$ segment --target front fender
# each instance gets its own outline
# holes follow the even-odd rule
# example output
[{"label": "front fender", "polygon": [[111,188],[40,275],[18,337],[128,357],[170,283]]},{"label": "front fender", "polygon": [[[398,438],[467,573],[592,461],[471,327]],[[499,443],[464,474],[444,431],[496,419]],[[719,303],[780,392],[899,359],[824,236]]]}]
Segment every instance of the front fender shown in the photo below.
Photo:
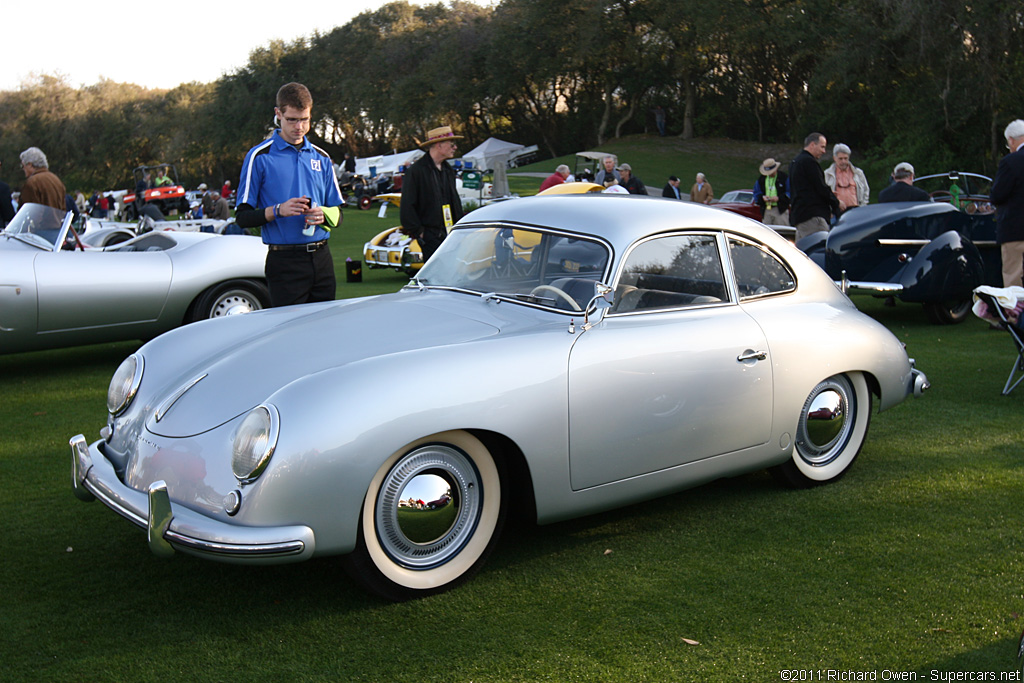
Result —
[{"label": "front fender", "polygon": [[925,303],[969,297],[974,288],[984,283],[984,265],[978,248],[968,239],[952,230],[941,234],[922,248],[904,270],[900,278],[900,283],[903,287],[900,297],[903,301]]}]

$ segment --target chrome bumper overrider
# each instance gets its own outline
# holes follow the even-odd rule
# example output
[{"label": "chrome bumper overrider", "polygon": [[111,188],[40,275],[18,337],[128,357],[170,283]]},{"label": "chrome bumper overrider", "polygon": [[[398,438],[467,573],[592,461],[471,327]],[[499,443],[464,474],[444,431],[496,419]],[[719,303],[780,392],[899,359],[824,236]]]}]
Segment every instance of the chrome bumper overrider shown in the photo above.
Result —
[{"label": "chrome bumper overrider", "polygon": [[172,505],[165,482],[155,481],[145,494],[121,483],[110,463],[99,450],[97,444],[88,445],[83,435],[77,435],[70,440],[73,463],[73,491],[80,500],[88,502],[97,499],[130,521],[147,530],[149,546],[156,556],[167,557],[173,555],[175,550],[229,562],[258,563],[294,562],[307,559],[313,554],[314,538],[312,529],[304,526],[252,527],[228,524],[179,505]]},{"label": "chrome bumper overrider", "polygon": [[922,396],[924,392],[930,388],[930,383],[927,379],[926,375],[921,371],[913,367],[914,363],[914,359],[910,359],[912,369],[911,370],[911,384],[909,393],[916,397]]}]

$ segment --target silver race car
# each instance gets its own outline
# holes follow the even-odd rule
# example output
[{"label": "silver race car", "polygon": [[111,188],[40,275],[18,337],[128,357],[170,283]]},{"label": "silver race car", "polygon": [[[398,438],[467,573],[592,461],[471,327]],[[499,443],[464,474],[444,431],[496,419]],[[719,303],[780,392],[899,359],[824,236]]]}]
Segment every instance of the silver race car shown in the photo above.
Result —
[{"label": "silver race car", "polygon": [[396,294],[277,309],[190,325],[158,337],[125,360],[109,385],[106,425],[91,445],[81,434],[71,440],[74,491],[81,500],[98,500],[144,529],[155,554],[187,553],[230,562],[280,563],[338,554],[354,579],[390,600],[445,591],[472,576],[488,555],[510,510],[547,523],[621,506],[752,470],[769,467],[785,484],[801,487],[833,482],[849,470],[866,439],[872,406],[885,410],[928,387],[897,338],[859,311],[822,270],[776,233],[738,215],[676,201],[635,196],[563,195],[506,201],[468,213],[411,283]]},{"label": "silver race car", "polygon": [[243,236],[225,236],[196,232],[154,231],[136,236],[119,228],[90,230],[80,235],[72,224],[72,214],[36,204],[24,205],[0,236],[0,354],[121,340],[147,339],[188,322],[263,308],[270,303],[263,272],[266,248],[259,239]]}]

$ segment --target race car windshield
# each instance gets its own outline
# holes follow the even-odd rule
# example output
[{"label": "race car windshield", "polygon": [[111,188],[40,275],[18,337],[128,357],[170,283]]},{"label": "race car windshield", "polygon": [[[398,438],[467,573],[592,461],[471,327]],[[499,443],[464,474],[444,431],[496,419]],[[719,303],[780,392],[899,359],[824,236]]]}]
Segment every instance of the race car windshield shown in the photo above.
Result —
[{"label": "race car windshield", "polygon": [[22,206],[10,223],[4,229],[3,234],[45,249],[52,249],[60,237],[68,212],[39,204],[29,203]]},{"label": "race car windshield", "polygon": [[604,244],[591,238],[510,226],[471,227],[454,229],[415,279],[420,286],[454,288],[486,293],[519,294],[528,295],[539,287],[559,286],[566,280],[602,281],[606,279],[611,250]]}]

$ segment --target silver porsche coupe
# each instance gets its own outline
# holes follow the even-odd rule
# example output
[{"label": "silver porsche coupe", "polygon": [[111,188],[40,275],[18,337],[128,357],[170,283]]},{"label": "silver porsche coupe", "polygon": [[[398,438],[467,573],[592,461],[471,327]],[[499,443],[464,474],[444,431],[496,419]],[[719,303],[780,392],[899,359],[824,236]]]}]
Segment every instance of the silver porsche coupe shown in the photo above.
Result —
[{"label": "silver porsche coupe", "polygon": [[189,325],[159,336],[124,361],[109,385],[106,425],[91,445],[81,434],[71,440],[74,491],[81,500],[98,500],[147,531],[149,546],[160,557],[180,552],[239,563],[282,563],[338,554],[357,583],[396,601],[450,589],[475,573],[495,545],[506,514],[514,507],[542,524],[606,510],[760,468],[770,468],[782,482],[799,488],[835,481],[848,470],[866,440],[872,406],[885,410],[928,387],[899,341],[883,326],[860,312],[821,269],[776,233],[746,218],[702,206],[638,196],[563,195],[507,201],[473,211],[457,224],[439,250],[408,285],[395,294],[268,310]]},{"label": "silver porsche coupe", "polygon": [[[257,238],[242,236],[226,236],[196,232],[154,231],[135,236],[122,230],[99,230],[78,234],[71,213],[36,204],[26,204],[0,234],[0,354],[133,339],[147,339],[188,322],[258,309],[270,304],[263,271],[267,248]],[[119,240],[104,240],[115,235]]]}]

